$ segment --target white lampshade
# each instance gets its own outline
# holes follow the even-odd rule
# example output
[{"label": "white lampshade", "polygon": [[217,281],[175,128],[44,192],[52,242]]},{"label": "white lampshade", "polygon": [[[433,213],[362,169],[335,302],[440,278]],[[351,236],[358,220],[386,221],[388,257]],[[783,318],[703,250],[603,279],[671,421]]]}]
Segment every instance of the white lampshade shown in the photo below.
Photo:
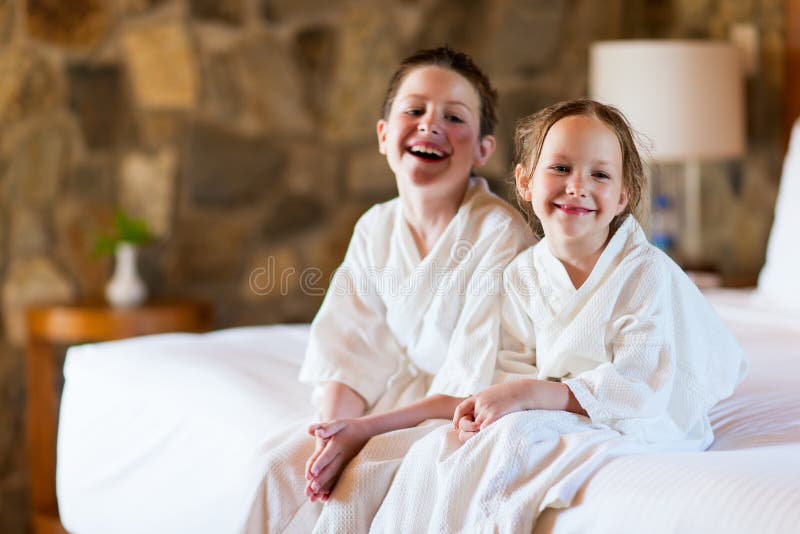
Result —
[{"label": "white lampshade", "polygon": [[651,156],[657,161],[676,161],[722,159],[743,155],[745,148],[743,80],[739,56],[734,46],[724,42],[676,40],[630,40],[598,42],[593,44],[590,51],[590,94],[595,100],[618,107],[626,116],[634,128],[652,141]]}]

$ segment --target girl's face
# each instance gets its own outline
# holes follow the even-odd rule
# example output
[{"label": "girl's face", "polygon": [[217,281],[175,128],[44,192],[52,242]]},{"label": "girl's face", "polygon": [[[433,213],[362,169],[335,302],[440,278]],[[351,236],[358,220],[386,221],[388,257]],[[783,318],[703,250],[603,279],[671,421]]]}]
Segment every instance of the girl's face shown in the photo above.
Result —
[{"label": "girl's face", "polygon": [[426,66],[412,70],[401,83],[391,107],[388,118],[378,120],[377,129],[380,152],[386,156],[390,167],[395,174],[401,192],[408,187],[423,187],[441,194],[462,194],[472,167],[482,166],[491,155],[496,144],[492,136],[480,137],[480,101],[478,93],[468,80],[451,70],[434,66]]},{"label": "girl's face", "polygon": [[593,116],[577,115],[565,117],[553,124],[546,135],[538,162],[531,178],[520,164],[515,170],[517,186],[522,197],[531,203],[534,212],[541,222],[546,236],[565,244],[571,243],[582,244],[598,249],[603,246],[608,236],[610,223],[615,216],[622,212],[627,204],[627,193],[623,185],[622,151],[617,136],[605,123]]}]

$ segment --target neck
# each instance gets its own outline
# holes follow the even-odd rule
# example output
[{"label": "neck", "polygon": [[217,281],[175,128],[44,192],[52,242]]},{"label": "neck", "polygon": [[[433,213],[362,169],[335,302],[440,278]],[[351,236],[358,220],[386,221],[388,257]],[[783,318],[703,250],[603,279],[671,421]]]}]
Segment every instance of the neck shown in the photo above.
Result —
[{"label": "neck", "polygon": [[578,290],[588,278],[611,237],[611,233],[607,230],[599,234],[573,240],[567,239],[548,239],[551,251],[561,262],[564,266],[574,287]]},{"label": "neck", "polygon": [[421,258],[425,257],[432,249],[460,207],[467,188],[467,181],[456,191],[451,191],[446,194],[437,196],[430,195],[418,188],[410,188],[404,191],[400,191],[400,197],[405,217],[413,236]]}]

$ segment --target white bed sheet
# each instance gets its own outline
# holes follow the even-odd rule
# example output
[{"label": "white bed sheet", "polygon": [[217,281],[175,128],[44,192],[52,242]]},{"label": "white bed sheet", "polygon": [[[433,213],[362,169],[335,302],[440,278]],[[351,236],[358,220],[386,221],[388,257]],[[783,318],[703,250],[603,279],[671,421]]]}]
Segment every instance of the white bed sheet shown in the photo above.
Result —
[{"label": "white bed sheet", "polygon": [[[265,460],[265,452],[288,432],[301,432],[311,416],[310,391],[296,381],[307,334],[307,326],[273,326],[224,330],[205,335],[171,334],[71,348],[67,358],[59,429],[57,487],[62,523],[74,533],[238,533],[248,518]],[[751,373],[733,396],[712,410],[712,418],[717,438],[710,452],[643,455],[612,460],[589,481],[570,509],[545,511],[534,532],[539,533],[714,532],[735,533],[793,532],[800,520],[800,319],[763,311],[748,291],[719,291],[709,296],[751,357]]]}]

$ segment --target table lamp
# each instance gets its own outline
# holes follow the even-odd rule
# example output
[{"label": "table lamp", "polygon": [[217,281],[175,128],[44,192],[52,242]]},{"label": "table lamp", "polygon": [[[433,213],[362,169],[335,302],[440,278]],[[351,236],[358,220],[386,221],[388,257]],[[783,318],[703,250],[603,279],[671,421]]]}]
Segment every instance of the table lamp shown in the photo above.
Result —
[{"label": "table lamp", "polygon": [[652,140],[650,157],[658,163],[681,162],[685,164],[684,181],[684,226],[679,246],[685,264],[698,264],[702,253],[701,230],[702,197],[700,179],[700,162],[733,158],[743,155],[745,150],[743,78],[738,51],[733,45],[725,42],[693,40],[623,40],[598,42],[591,45],[589,82],[591,98],[621,109],[635,130]]}]

